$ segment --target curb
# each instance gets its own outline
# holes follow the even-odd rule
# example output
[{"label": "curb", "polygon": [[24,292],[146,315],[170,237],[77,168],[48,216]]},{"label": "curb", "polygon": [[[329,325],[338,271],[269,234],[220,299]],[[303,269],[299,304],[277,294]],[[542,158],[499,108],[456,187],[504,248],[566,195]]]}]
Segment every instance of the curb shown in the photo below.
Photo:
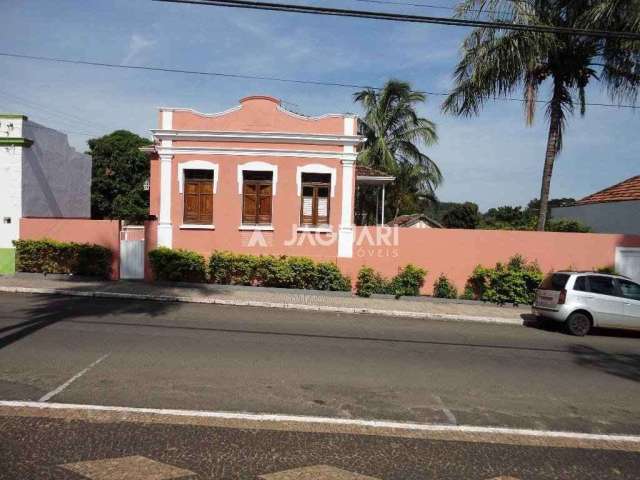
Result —
[{"label": "curb", "polygon": [[445,314],[396,310],[388,310],[364,308],[309,305],[278,302],[245,301],[241,300],[229,300],[207,297],[197,297],[153,295],[99,291],[82,291],[65,289],[49,288],[14,287],[0,286],[0,292],[7,293],[20,293],[58,295],[82,297],[140,300],[181,303],[212,304],[230,306],[242,306],[324,312],[352,314],[362,314],[445,321],[455,321],[485,323],[523,326],[525,322],[521,319],[479,316]]}]

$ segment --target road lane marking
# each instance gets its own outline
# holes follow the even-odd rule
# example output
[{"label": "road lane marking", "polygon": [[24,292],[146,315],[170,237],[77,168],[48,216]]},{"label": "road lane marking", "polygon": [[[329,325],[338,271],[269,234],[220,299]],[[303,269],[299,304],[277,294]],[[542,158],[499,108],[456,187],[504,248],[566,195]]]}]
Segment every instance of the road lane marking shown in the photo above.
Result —
[{"label": "road lane marking", "polygon": [[37,401],[42,402],[46,402],[63,391],[68,387],[75,381],[87,373],[91,369],[97,365],[105,359],[110,356],[111,353],[107,353],[95,361],[87,367],[79,372],[64,383],[59,386],[46,394]]},{"label": "road lane marking", "polygon": [[[405,422],[278,414],[267,414],[213,411],[166,409],[112,406],[54,403],[27,401],[8,401],[0,401],[0,407],[12,408],[11,415],[32,416],[39,411],[47,411],[46,415],[55,416],[54,411],[60,411],[66,417],[75,415],[84,419],[107,414],[125,418],[130,421],[163,421],[168,417],[173,418],[172,423],[191,423],[198,419],[203,422],[208,419],[210,426],[229,425],[243,425],[236,428],[261,428],[292,431],[326,431],[358,434],[425,438],[436,439],[451,439],[489,443],[500,443],[539,446],[543,445],[572,448],[602,448],[629,451],[640,451],[640,435],[596,434],[589,433],[462,425],[424,424]],[[15,412],[15,409],[25,409],[25,412]]]},{"label": "road lane marking", "polygon": [[257,478],[264,480],[380,480],[379,478],[367,476],[344,470],[328,465],[315,465],[313,466],[304,467],[268,474],[261,475]]},{"label": "road lane marking", "polygon": [[443,412],[447,419],[451,425],[457,425],[457,420],[455,416],[451,410],[445,405],[440,396],[436,395],[432,395],[434,399],[438,402],[440,408]]}]

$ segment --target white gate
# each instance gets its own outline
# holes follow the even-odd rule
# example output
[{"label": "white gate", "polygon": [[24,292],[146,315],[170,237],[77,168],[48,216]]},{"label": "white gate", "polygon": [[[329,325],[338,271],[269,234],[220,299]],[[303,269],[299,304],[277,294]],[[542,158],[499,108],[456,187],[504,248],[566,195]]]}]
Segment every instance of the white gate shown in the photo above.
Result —
[{"label": "white gate", "polygon": [[144,227],[133,227],[129,226],[122,229],[120,239],[120,279],[144,279],[144,258],[145,252]]},{"label": "white gate", "polygon": [[617,247],[615,255],[615,270],[620,274],[628,277],[637,282],[640,282],[640,248],[624,247]]}]

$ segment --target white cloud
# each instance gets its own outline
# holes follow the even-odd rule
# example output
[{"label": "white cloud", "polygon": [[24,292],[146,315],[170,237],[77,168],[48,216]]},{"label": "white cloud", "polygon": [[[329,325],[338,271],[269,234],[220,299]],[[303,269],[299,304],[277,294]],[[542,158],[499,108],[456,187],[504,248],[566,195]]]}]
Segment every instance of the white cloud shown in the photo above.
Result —
[{"label": "white cloud", "polygon": [[129,62],[139,54],[144,51],[152,47],[157,43],[156,40],[149,38],[137,33],[133,33],[130,38],[128,46],[126,55],[122,61],[123,64],[127,64]]}]

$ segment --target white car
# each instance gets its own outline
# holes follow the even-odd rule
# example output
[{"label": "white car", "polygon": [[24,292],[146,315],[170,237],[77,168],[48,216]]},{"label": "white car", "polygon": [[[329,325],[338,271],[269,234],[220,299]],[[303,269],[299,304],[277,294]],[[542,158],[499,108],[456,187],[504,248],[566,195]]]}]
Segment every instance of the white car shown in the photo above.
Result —
[{"label": "white car", "polygon": [[620,328],[625,329],[640,329],[640,285],[623,276],[585,272],[560,271],[548,275],[539,286],[532,309],[536,316],[550,319],[564,323],[571,334],[581,336],[586,335],[592,327]]}]

